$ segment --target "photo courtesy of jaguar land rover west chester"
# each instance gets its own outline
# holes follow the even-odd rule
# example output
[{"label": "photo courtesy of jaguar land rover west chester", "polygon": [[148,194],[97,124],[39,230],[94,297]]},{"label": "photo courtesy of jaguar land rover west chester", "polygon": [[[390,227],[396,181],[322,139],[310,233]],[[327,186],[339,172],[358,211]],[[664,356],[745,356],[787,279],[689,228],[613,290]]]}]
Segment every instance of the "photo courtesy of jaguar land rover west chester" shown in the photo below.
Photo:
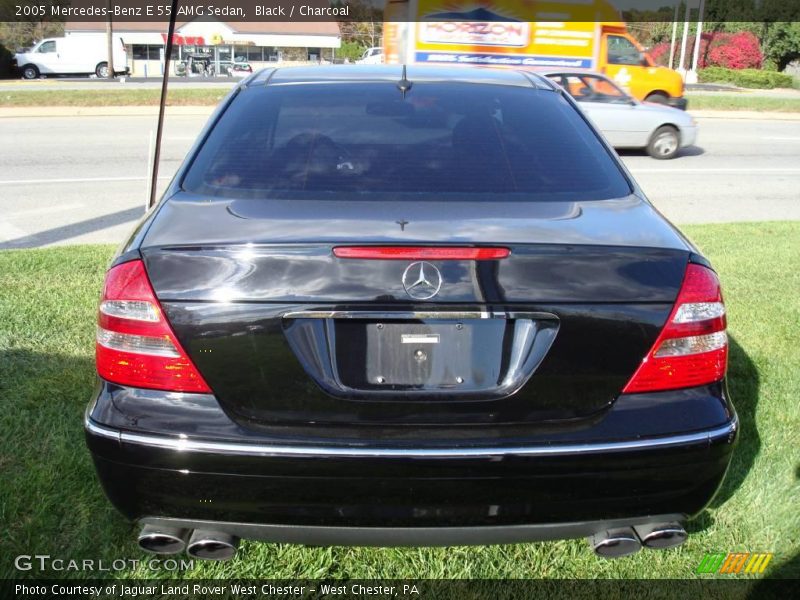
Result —
[{"label": "photo courtesy of jaguar land rover west chester", "polygon": [[108,269],[97,320],[97,387],[85,419],[88,444],[106,495],[123,514],[142,525],[139,543],[145,550],[217,559],[232,557],[241,538],[323,545],[439,545],[517,542],[588,536],[597,555],[613,558],[645,548],[668,548],[686,540],[685,521],[708,505],[726,473],[739,425],[725,382],[728,345],[724,304],[717,275],[699,251],[652,207],[610,147],[565,91],[540,75],[509,70],[419,66],[356,65],[267,69],[246,79],[222,102],[157,206],[140,223]]}]

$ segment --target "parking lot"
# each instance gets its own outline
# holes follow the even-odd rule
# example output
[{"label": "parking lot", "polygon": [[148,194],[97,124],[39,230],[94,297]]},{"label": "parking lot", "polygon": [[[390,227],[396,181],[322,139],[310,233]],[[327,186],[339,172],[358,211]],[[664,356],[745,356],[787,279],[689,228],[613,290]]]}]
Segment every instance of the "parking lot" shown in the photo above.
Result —
[{"label": "parking lot", "polygon": [[[19,248],[69,243],[120,243],[143,212],[147,194],[149,144],[155,129],[155,116],[75,116],[71,117],[7,117],[1,119],[5,142],[0,149],[0,163],[4,166],[0,181],[0,249]],[[698,144],[671,161],[656,161],[639,152],[623,152],[624,161],[655,205],[675,223],[698,223],[800,219],[800,120],[701,118]],[[161,186],[165,186],[207,118],[199,108],[194,115],[168,115],[162,151]]]}]

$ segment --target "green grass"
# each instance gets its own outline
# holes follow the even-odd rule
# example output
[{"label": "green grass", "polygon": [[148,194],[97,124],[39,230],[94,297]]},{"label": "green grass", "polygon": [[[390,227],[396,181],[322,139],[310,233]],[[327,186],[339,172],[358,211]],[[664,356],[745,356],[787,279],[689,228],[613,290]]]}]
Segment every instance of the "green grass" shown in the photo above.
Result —
[{"label": "green grass", "polygon": [[[160,99],[160,89],[66,90],[4,91],[0,87],[0,107],[40,107],[63,106],[86,107],[109,106],[158,106]],[[211,87],[199,89],[170,89],[168,97],[168,106],[215,106],[227,94],[229,88]]]},{"label": "green grass", "polygon": [[689,103],[689,110],[728,110],[780,112],[800,112],[800,98],[784,97],[773,97],[753,96],[743,93],[736,95],[722,92],[708,93],[694,93],[688,92],[686,96]]},{"label": "green grass", "polygon": [[[664,552],[645,551],[617,562],[596,560],[584,540],[482,547],[379,549],[357,548],[321,548],[245,542],[235,561],[219,564],[197,562],[189,577],[357,578],[539,578],[696,578],[694,571],[705,552],[752,551],[776,553],[770,572],[800,577],[800,514],[798,510],[800,449],[800,302],[797,258],[800,254],[800,223],[757,223],[684,227],[719,270],[725,289],[732,340],[730,387],[742,421],[741,437],[729,475],[718,499],[690,527],[690,540],[681,548]],[[104,245],[0,252],[0,473],[0,576],[13,576],[12,558],[21,553],[107,560],[144,557],[134,544],[135,527],[118,515],[103,496],[84,445],[81,419],[93,385],[93,341],[95,304],[111,248]],[[146,577],[168,575],[141,567],[120,575]]]}]

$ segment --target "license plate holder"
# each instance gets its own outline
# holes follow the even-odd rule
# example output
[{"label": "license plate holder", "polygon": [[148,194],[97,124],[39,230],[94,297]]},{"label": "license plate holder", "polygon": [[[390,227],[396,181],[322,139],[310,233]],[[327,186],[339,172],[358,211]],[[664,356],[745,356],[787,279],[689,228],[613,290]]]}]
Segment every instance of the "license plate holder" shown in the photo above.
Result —
[{"label": "license plate holder", "polygon": [[366,323],[366,383],[379,386],[442,387],[469,385],[472,378],[474,341],[472,328],[460,322],[418,323]]}]

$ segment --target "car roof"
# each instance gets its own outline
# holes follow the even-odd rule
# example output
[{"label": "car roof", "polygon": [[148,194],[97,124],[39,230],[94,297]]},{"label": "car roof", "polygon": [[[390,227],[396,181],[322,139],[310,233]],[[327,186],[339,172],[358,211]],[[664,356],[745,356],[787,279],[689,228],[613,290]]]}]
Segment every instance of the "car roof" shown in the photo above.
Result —
[{"label": "car roof", "polygon": [[[266,84],[271,85],[309,83],[382,82],[390,81],[397,82],[403,78],[403,65],[323,65],[276,68],[266,68],[254,74],[247,84],[252,85]],[[410,65],[406,67],[406,77],[411,82],[451,82],[502,85],[546,89],[554,89],[550,82],[537,74],[510,69],[500,69],[481,67],[453,66]]]}]

